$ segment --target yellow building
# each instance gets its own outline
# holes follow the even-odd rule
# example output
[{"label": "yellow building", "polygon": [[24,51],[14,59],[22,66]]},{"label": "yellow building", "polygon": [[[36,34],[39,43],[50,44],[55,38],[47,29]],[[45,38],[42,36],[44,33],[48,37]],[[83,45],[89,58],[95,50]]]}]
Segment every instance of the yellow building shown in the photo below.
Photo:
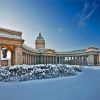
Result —
[{"label": "yellow building", "polygon": [[[1,28],[0,29],[0,66],[9,65],[7,66],[18,64],[49,64],[70,64],[87,65],[98,65],[99,63],[99,49],[94,47],[87,48],[85,49],[70,51],[63,52],[58,52],[54,50],[50,49],[46,49],[45,46],[45,41],[40,32],[39,35],[35,41],[35,49],[28,46],[24,44],[24,40],[22,38],[22,32],[15,31],[7,29]],[[3,48],[7,48],[8,52],[7,53],[7,57],[5,58],[3,58]]]}]

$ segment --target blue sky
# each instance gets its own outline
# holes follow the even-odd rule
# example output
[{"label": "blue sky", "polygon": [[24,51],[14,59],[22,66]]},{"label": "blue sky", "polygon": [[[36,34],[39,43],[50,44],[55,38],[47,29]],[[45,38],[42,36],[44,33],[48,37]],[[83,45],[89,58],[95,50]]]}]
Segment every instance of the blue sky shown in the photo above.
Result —
[{"label": "blue sky", "polygon": [[38,35],[39,32],[41,32],[46,42],[46,48],[49,48],[54,49],[59,51],[64,50],[62,51],[74,50],[78,49],[87,48],[91,46],[99,47],[100,49],[100,1],[98,0],[0,0],[0,27],[7,28],[15,30],[22,31],[23,33],[23,39],[25,39],[25,44],[34,48],[35,48],[35,40]]}]

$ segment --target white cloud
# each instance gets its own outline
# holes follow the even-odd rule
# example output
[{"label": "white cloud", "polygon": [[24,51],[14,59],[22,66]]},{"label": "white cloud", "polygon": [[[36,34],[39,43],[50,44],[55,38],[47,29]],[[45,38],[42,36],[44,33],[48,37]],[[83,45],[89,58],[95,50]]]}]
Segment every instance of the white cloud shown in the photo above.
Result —
[{"label": "white cloud", "polygon": [[86,22],[93,14],[97,7],[97,4],[95,2],[89,3],[85,2],[84,7],[81,11],[82,12],[78,12],[79,16],[78,14],[79,18],[78,25],[81,26],[83,26]]}]

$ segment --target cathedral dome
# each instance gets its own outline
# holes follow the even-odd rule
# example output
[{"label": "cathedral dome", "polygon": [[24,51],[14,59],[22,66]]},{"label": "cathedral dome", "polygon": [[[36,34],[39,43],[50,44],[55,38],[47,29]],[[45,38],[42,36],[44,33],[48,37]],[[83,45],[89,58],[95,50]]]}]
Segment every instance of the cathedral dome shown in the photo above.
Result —
[{"label": "cathedral dome", "polygon": [[45,41],[40,32],[39,35],[36,40],[35,43],[36,49],[40,49],[43,48],[41,49],[45,48]]},{"label": "cathedral dome", "polygon": [[40,32],[39,31],[39,35],[36,40],[44,40]]}]

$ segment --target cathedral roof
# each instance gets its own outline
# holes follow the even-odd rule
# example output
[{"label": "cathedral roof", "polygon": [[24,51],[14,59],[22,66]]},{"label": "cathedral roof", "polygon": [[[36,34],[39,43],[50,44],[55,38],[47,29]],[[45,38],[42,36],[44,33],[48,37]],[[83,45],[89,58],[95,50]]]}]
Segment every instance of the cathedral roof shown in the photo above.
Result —
[{"label": "cathedral roof", "polygon": [[40,32],[39,31],[39,35],[36,40],[44,40]]}]

